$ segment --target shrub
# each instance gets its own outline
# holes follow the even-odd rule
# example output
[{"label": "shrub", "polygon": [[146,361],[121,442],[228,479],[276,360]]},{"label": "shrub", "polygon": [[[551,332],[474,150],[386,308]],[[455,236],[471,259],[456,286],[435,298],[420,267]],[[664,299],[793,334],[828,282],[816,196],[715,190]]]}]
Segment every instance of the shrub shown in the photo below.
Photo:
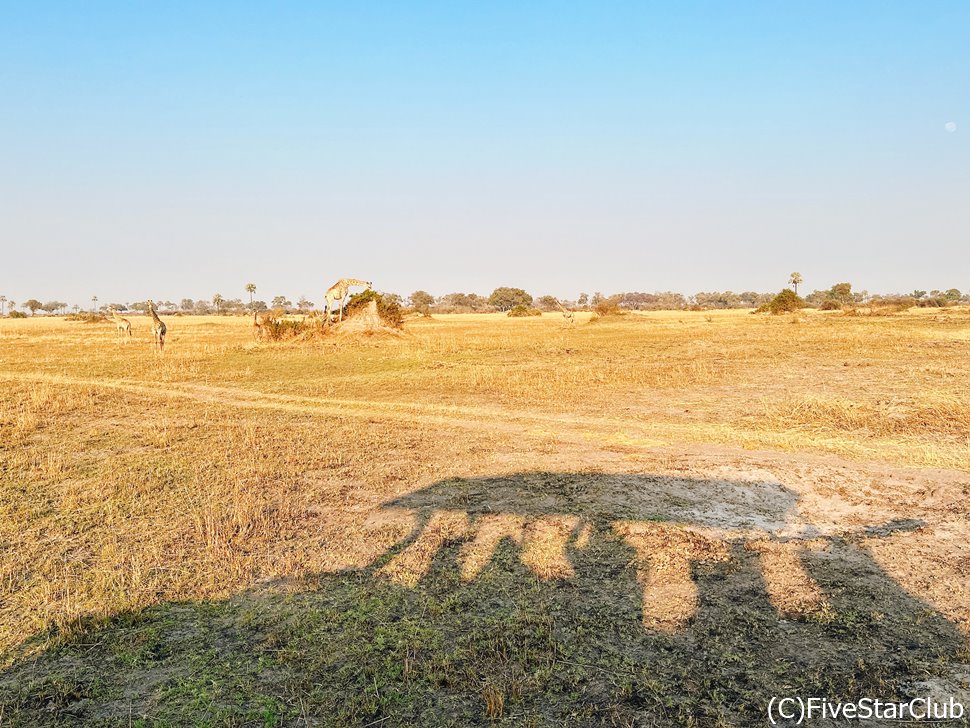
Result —
[{"label": "shrub", "polygon": [[27,318],[26,314],[20,311],[13,310],[8,314],[9,318],[16,319]]},{"label": "shrub", "polygon": [[535,308],[531,308],[520,304],[513,307],[507,312],[507,316],[512,317],[523,317],[542,316],[542,311]]},{"label": "shrub", "polygon": [[769,302],[759,307],[755,312],[769,312],[776,315],[784,313],[790,313],[806,307],[805,301],[792,290],[785,288]]},{"label": "shrub", "polygon": [[305,321],[286,319],[279,315],[269,314],[262,317],[261,323],[262,339],[266,341],[284,341],[311,336],[322,327],[317,320],[309,319]]},{"label": "shrub", "polygon": [[601,317],[608,316],[616,316],[624,314],[620,307],[620,298],[616,296],[612,296],[596,303],[594,310],[597,315]]},{"label": "shrub", "polygon": [[842,308],[842,304],[838,301],[834,299],[826,299],[819,304],[818,309],[824,311],[839,310]]},{"label": "shrub", "polygon": [[886,296],[873,298],[869,303],[870,309],[870,315],[887,315],[904,311],[917,305],[917,300],[909,296]]},{"label": "shrub", "polygon": [[86,312],[77,312],[79,313],[68,314],[64,320],[75,321],[86,323],[100,323],[108,321],[108,318],[104,315],[100,313]]}]

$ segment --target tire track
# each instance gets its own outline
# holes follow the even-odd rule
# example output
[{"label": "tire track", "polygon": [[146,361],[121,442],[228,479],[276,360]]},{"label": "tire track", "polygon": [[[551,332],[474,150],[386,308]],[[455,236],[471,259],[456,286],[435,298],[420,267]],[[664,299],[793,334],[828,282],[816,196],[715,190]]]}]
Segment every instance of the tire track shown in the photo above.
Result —
[{"label": "tire track", "polygon": [[[552,436],[588,444],[595,437],[619,437],[623,444],[636,445],[638,440],[657,436],[656,428],[643,421],[570,415],[566,417],[520,410],[501,410],[470,406],[331,398],[261,392],[247,389],[187,383],[158,385],[121,379],[96,379],[54,374],[0,372],[0,381],[43,383],[59,386],[83,386],[120,391],[156,398],[179,399],[245,409],[265,409],[283,412],[331,417],[401,421],[438,426],[459,427],[480,430],[484,427],[500,431],[530,434],[534,436]],[[643,444],[657,445],[665,443],[651,441]]]}]

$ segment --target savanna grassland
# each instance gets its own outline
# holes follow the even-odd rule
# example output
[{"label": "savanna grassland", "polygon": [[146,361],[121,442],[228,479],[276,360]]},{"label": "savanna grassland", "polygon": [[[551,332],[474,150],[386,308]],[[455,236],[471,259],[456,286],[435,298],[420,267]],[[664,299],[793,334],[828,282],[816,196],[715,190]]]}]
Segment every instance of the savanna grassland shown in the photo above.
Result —
[{"label": "savanna grassland", "polygon": [[151,353],[146,319],[133,316],[134,340],[119,344],[113,326],[52,319],[0,320],[0,725],[652,725],[743,726],[762,723],[768,699],[780,695],[899,698],[928,693],[970,697],[970,309],[952,308],[877,316],[824,312],[768,317],[735,311],[632,314],[567,324],[559,314],[518,320],[495,314],[410,319],[402,337],[328,337],[312,343],[255,344],[249,318],[169,316],[165,355]]}]

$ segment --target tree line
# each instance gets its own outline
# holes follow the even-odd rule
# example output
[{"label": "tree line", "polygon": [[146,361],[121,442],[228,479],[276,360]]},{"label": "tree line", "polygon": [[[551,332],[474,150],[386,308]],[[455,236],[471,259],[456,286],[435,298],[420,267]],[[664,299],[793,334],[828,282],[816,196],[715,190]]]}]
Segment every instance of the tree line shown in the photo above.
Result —
[{"label": "tree line", "polygon": [[[776,297],[777,293],[718,291],[704,291],[689,295],[673,292],[622,292],[609,295],[581,292],[573,299],[561,299],[548,294],[535,297],[522,288],[503,286],[495,289],[487,296],[474,293],[455,292],[436,296],[424,290],[418,290],[405,297],[395,293],[382,293],[384,300],[420,313],[471,313],[504,312],[520,306],[545,311],[557,311],[561,305],[572,310],[594,310],[601,308],[632,310],[744,309],[764,307]],[[225,297],[217,292],[209,299],[182,298],[178,303],[168,300],[156,301],[156,307],[162,313],[190,315],[239,315],[270,310],[305,314],[316,309],[315,304],[303,295],[295,302],[283,295],[274,296],[269,302],[255,298],[256,286],[250,282],[243,288],[249,295],[247,300]],[[916,306],[942,307],[962,303],[970,303],[970,294],[954,288],[927,291],[918,289],[906,294],[873,295],[866,291],[854,291],[850,283],[842,282],[825,289],[817,289],[799,299],[804,305],[826,309],[890,300]],[[16,310],[17,306],[34,316],[39,310],[49,315],[81,311],[82,307],[55,300],[45,302],[32,298],[19,303],[0,294],[0,315],[24,315]],[[102,303],[93,295],[89,312],[104,313],[112,309],[122,313],[147,313],[147,302]],[[804,281],[799,273],[794,273],[788,278],[791,289],[797,296],[797,286]]]}]

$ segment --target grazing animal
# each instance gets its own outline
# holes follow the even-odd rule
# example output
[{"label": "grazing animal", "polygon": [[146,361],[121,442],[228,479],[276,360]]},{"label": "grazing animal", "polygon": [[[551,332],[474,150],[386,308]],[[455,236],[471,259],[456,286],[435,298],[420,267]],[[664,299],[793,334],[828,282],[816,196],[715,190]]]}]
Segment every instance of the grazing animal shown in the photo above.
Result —
[{"label": "grazing animal", "polygon": [[566,308],[561,302],[557,300],[558,305],[562,311],[563,319],[570,324],[575,324],[574,312]]},{"label": "grazing animal", "polygon": [[113,307],[109,309],[114,323],[116,324],[118,337],[123,343],[128,343],[132,336],[132,328],[129,320],[119,316]]},{"label": "grazing animal", "polygon": [[265,333],[263,324],[258,314],[254,309],[253,332],[254,340],[257,342],[261,341]]},{"label": "grazing animal", "polygon": [[326,320],[330,322],[331,310],[332,306],[335,301],[339,301],[340,305],[338,309],[338,320],[342,322],[342,312],[345,300],[348,294],[350,286],[362,286],[368,289],[372,287],[372,282],[353,278],[342,278],[327,290],[325,295],[326,301]]},{"label": "grazing animal", "polygon": [[161,353],[163,352],[167,328],[164,322],[157,315],[153,301],[149,300],[147,303],[149,312],[152,318],[152,327],[153,349]]}]

